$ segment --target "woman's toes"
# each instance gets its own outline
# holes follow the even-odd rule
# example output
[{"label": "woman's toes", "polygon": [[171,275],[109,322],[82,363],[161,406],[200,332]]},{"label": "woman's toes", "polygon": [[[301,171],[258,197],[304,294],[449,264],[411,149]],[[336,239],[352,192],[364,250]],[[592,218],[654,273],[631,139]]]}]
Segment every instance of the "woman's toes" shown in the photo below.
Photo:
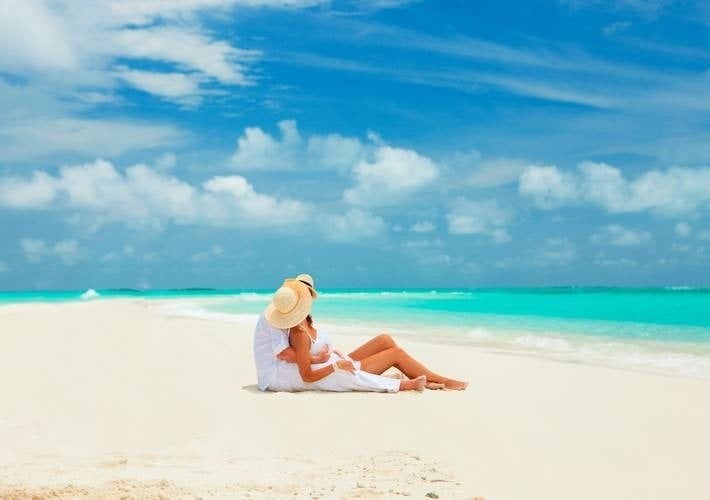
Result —
[{"label": "woman's toes", "polygon": [[468,386],[468,382],[453,380],[447,380],[444,384],[446,389],[455,390],[465,390]]}]

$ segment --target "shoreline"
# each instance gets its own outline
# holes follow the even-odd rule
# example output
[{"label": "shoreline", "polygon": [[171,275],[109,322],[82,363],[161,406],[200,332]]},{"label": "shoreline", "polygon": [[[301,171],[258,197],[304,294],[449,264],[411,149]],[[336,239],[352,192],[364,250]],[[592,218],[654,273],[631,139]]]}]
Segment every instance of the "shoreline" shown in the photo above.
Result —
[{"label": "shoreline", "polygon": [[[456,335],[449,332],[454,327],[443,325],[443,329],[449,333],[437,336],[430,333],[435,327],[429,325],[417,328],[398,325],[387,328],[365,323],[338,323],[327,317],[321,324],[338,337],[369,338],[385,330],[398,338],[413,342],[471,348],[483,353],[526,357],[576,365],[593,366],[654,375],[701,380],[710,380],[710,345],[701,344],[708,352],[692,352],[697,345],[690,342],[673,342],[653,340],[606,339],[587,334],[570,332],[566,333],[556,332],[549,336],[536,331],[525,330],[509,331],[475,327],[471,330],[475,335]],[[80,307],[100,303],[133,304],[164,316],[252,327],[259,314],[229,313],[211,311],[201,306],[230,299],[223,297],[102,297],[85,300],[76,300],[64,302],[44,302],[0,304],[0,317],[4,311],[22,311],[28,308]],[[598,348],[624,350],[620,355],[630,357],[633,362],[603,356],[613,356],[615,352],[598,352]],[[703,366],[692,369],[670,365],[690,361]],[[517,337],[513,340],[498,337],[500,332]],[[531,343],[519,343],[521,339]],[[687,358],[678,361],[678,356]],[[563,344],[560,350],[558,342]]]}]

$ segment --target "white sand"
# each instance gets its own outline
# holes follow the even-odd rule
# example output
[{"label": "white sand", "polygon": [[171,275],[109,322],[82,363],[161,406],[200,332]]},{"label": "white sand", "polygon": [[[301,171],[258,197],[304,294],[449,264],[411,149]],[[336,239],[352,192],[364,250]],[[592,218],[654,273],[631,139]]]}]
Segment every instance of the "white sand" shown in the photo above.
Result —
[{"label": "white sand", "polygon": [[[260,393],[256,390],[249,326],[161,316],[146,301],[107,300],[81,304],[8,306],[0,308],[0,497],[19,498],[41,495],[144,498],[206,496],[271,498],[296,497],[346,498],[438,494],[440,498],[533,499],[710,499],[708,456],[710,452],[710,382],[482,352],[473,348],[406,341],[400,344],[434,369],[473,382],[468,392],[438,391],[393,394]],[[353,348],[366,339],[346,336],[334,339],[343,351]]]}]

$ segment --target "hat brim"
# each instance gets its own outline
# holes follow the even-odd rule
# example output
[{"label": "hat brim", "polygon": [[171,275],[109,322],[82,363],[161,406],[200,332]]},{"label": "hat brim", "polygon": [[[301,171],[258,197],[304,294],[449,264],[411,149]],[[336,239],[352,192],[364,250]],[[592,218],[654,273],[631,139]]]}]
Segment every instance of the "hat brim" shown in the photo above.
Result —
[{"label": "hat brim", "polygon": [[286,313],[280,311],[274,306],[273,302],[268,305],[264,313],[265,317],[269,324],[280,329],[287,329],[297,325],[305,319],[311,311],[313,298],[311,295],[309,286],[298,281],[294,280],[286,280],[281,286],[290,288],[298,294],[298,300],[295,307]]}]

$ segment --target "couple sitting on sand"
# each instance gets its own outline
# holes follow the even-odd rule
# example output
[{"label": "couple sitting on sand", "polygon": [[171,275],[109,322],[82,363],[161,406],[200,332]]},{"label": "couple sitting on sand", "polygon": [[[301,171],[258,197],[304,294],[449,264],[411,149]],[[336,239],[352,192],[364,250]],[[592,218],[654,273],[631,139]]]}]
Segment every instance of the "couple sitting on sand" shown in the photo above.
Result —
[{"label": "couple sitting on sand", "polygon": [[[327,333],[315,328],[311,314],[312,302],[317,296],[312,276],[302,274],[293,279],[287,279],[275,293],[270,304],[259,318],[254,335],[254,350],[259,390],[294,392],[303,390],[394,392],[402,390],[449,389],[464,390],[468,383],[447,378],[432,372],[397,346],[389,335],[381,334],[346,356],[334,349]],[[391,367],[397,367],[406,378],[393,378],[380,375]]]}]

